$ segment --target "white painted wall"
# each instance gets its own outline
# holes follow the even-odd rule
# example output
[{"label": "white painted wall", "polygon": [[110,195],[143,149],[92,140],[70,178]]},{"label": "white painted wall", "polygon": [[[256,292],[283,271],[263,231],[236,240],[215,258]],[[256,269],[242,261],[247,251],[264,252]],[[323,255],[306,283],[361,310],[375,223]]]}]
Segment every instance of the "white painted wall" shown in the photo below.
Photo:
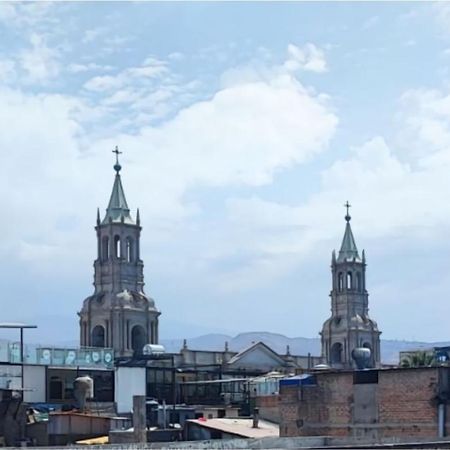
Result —
[{"label": "white painted wall", "polygon": [[46,366],[34,366],[28,365],[24,367],[24,386],[25,390],[24,395],[24,402],[46,402]]},{"label": "white painted wall", "polygon": [[5,389],[20,389],[21,385],[21,367],[19,366],[8,365],[0,365],[0,388]]},{"label": "white painted wall", "polygon": [[115,371],[115,397],[117,405],[117,411],[119,414],[124,413],[128,413],[132,411],[133,395],[146,395],[146,369],[142,367],[118,367]]}]

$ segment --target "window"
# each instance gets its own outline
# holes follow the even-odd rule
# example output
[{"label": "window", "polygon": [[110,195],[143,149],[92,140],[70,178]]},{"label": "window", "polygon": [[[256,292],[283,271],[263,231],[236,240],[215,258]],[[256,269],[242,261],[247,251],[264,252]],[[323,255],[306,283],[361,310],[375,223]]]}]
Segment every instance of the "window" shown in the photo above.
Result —
[{"label": "window", "polygon": [[115,256],[117,258],[121,258],[121,247],[120,236],[116,235],[114,238],[114,242]]},{"label": "window", "polygon": [[346,286],[348,290],[351,290],[353,286],[351,285],[353,285],[352,280],[352,274],[353,273],[349,272],[347,274],[347,286]]},{"label": "window", "polygon": [[356,277],[357,285],[357,289],[359,292],[362,291],[361,278],[361,273],[359,272],[357,272]]},{"label": "window", "polygon": [[131,237],[128,237],[126,240],[126,258],[127,262],[132,262],[134,258],[133,251],[133,241]]},{"label": "window", "polygon": [[338,275],[338,290],[341,292],[343,289],[343,275],[341,271]]}]

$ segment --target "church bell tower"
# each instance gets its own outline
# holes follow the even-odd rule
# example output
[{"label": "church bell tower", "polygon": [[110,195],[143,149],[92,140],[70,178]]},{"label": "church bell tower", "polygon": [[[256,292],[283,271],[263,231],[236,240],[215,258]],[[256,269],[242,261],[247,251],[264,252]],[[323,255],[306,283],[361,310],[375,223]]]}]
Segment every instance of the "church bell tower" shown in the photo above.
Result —
[{"label": "church bell tower", "polygon": [[[376,322],[368,316],[368,293],[366,289],[366,262],[364,249],[360,258],[350,224],[351,217],[349,213],[350,206],[347,201],[346,206],[347,210],[345,231],[338,257],[333,250],[331,269],[332,273],[331,308],[331,317],[324,323],[321,334],[322,354],[329,366],[337,368],[357,368],[354,350],[358,348],[357,353],[366,353],[368,358],[367,367],[377,367],[380,362],[380,333]],[[359,349],[370,349],[370,353],[366,350]]]},{"label": "church bell tower", "polygon": [[156,309],[154,301],[144,293],[143,262],[140,257],[140,239],[141,231],[139,209],[136,214],[136,221],[132,217],[125,196],[120,174],[121,168],[118,158],[120,153],[116,147],[115,177],[111,195],[105,215],[102,220],[97,210],[97,223],[95,228],[97,236],[97,257],[94,263],[94,293],[84,300],[80,313],[80,344],[84,347],[110,347],[114,349],[116,356],[128,356],[141,353],[145,343],[158,344],[158,319],[160,312]]}]

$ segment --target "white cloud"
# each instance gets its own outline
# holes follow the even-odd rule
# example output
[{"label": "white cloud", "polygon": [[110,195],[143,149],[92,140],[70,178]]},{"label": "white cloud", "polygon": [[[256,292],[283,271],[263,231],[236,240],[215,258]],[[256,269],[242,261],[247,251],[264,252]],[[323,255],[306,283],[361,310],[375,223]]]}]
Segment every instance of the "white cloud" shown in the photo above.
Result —
[{"label": "white cloud", "polygon": [[14,2],[0,2],[0,22],[5,26],[18,28],[29,27],[33,28],[39,25],[45,26],[53,25],[57,22],[50,12],[56,6],[51,2]]},{"label": "white cloud", "polygon": [[289,57],[284,64],[286,70],[294,72],[301,70],[322,73],[328,71],[324,51],[311,43],[307,43],[302,48],[293,44],[289,44],[288,49],[287,49]]},{"label": "white cloud", "polygon": [[372,16],[363,22],[363,23],[361,28],[364,30],[368,30],[372,28],[378,24],[379,22],[379,16]]},{"label": "white cloud", "polygon": [[7,83],[14,79],[15,79],[16,71],[16,64],[14,60],[10,59],[0,59],[0,82]]},{"label": "white cloud", "polygon": [[90,71],[110,71],[114,69],[114,67],[109,65],[101,65],[94,63],[83,64],[75,63],[71,63],[67,68],[68,71],[72,73],[82,73]]},{"label": "white cloud", "polygon": [[185,55],[183,53],[179,52],[172,52],[166,57],[170,60],[177,61],[182,61],[184,58],[185,60]]},{"label": "white cloud", "polygon": [[101,92],[115,89],[121,87],[123,84],[121,77],[109,75],[102,76],[96,76],[87,81],[84,85],[84,88],[91,91]]},{"label": "white cloud", "polygon": [[[40,248],[50,261],[58,252],[58,247],[65,249],[78,239],[79,227],[90,228],[98,204],[106,204],[110,183],[98,183],[99,174],[110,173],[104,158],[117,143],[124,151],[124,183],[132,204],[141,206],[147,224],[177,221],[198,210],[194,204],[185,202],[184,196],[189,189],[200,186],[259,186],[271,182],[275,172],[305,162],[326,148],[336,128],[337,120],[326,99],[307,90],[293,76],[275,75],[271,78],[222,88],[210,100],[193,103],[159,126],[143,126],[134,134],[123,133],[105,140],[88,139],[83,128],[89,109],[85,103],[67,96],[51,95],[25,95],[16,91],[0,91],[0,115],[7,130],[0,138],[0,148],[14,148],[15,152],[6,156],[1,170],[11,173],[19,166],[21,171],[10,199],[11,220],[23,225],[8,230],[9,242],[21,249],[16,255],[38,255]],[[57,224],[66,217],[74,215],[73,198],[81,199],[75,214],[79,221],[74,230],[59,230]],[[153,106],[170,98],[174,91],[170,89],[149,92],[145,100]],[[108,100],[117,105],[126,100],[144,101],[144,98],[133,97],[133,91],[125,89],[113,94]],[[148,74],[137,73],[130,68],[121,72],[124,76],[146,78]],[[166,67],[163,63],[153,60],[146,60],[147,67]],[[113,84],[117,77],[103,76],[102,83]],[[30,217],[34,218],[32,234],[26,225]],[[144,105],[138,106],[137,114],[145,114]],[[11,192],[12,185],[2,187]],[[42,77],[46,71],[42,70],[37,76]],[[43,41],[34,40],[36,47]],[[78,247],[79,256],[85,250]],[[28,167],[22,161],[31,161]],[[29,246],[37,248],[34,253]],[[94,186],[96,195],[92,196]]]},{"label": "white cloud", "polygon": [[60,71],[59,54],[54,48],[49,48],[46,44],[43,36],[35,33],[33,33],[30,37],[31,48],[22,51],[19,56],[19,59],[22,69],[26,72],[28,81],[32,83],[41,82],[47,82],[58,75]]},{"label": "white cloud", "polygon": [[227,204],[228,216],[228,226],[232,231],[227,234],[226,245],[216,247],[212,258],[219,261],[234,257],[244,261],[239,267],[221,273],[218,282],[222,289],[229,291],[256,288],[265,279],[269,284],[292,271],[296,267],[315,255],[320,248],[328,250],[337,246],[342,236],[343,224],[336,226],[336,220],[343,217],[342,204],[348,199],[353,205],[354,227],[358,242],[378,243],[382,240],[390,243],[386,251],[392,251],[392,245],[405,246],[411,250],[416,247],[411,243],[423,240],[440,242],[448,232],[450,225],[450,204],[447,197],[450,187],[450,94],[436,90],[419,89],[406,92],[402,97],[397,118],[398,134],[390,145],[383,137],[377,136],[357,147],[352,148],[348,155],[334,162],[322,171],[320,189],[298,206],[286,205],[256,197],[230,199]]},{"label": "white cloud", "polygon": [[159,79],[163,75],[167,74],[169,71],[165,62],[154,58],[147,58],[141,66],[126,68],[115,75],[97,76],[93,77],[84,84],[84,88],[90,91],[100,92],[109,91],[123,87],[131,86],[138,81],[142,83],[151,82],[153,83],[155,79]]},{"label": "white cloud", "polygon": [[108,29],[105,27],[96,27],[98,28],[88,29],[84,31],[83,36],[81,40],[84,43],[89,43],[95,41],[96,39],[105,35],[108,33]]}]

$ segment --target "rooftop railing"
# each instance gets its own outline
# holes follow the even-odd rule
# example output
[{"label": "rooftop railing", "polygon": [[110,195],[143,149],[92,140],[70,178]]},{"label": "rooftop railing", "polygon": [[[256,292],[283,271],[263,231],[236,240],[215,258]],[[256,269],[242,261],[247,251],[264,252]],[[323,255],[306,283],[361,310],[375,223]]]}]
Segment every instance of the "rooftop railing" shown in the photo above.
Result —
[{"label": "rooftop railing", "polygon": [[[24,364],[33,364],[51,366],[88,368],[112,369],[114,365],[114,350],[111,348],[89,347],[75,348],[69,348],[46,346],[26,345],[24,348]],[[5,362],[13,364],[21,364],[20,351],[20,343],[4,341],[0,343],[0,363]]]}]

